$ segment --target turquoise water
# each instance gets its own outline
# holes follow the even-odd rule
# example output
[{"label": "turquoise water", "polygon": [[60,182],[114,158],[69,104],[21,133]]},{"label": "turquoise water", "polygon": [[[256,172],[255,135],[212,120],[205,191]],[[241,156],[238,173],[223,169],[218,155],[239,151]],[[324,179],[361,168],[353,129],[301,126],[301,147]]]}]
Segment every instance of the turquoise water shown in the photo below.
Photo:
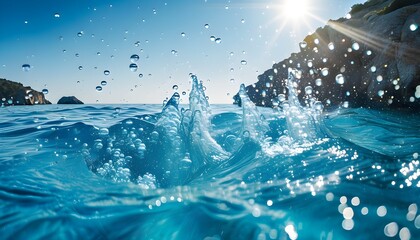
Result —
[{"label": "turquoise water", "polygon": [[301,114],[302,108],[294,108],[293,99],[289,97],[290,104],[283,105],[283,110],[254,108],[242,91],[243,108],[230,105],[208,105],[203,93],[193,87],[189,105],[178,105],[176,95],[169,100],[165,108],[159,105],[85,105],[69,106],[61,105],[0,107],[0,239],[257,239],[420,239],[420,170],[419,166],[420,140],[420,115],[414,114],[358,109],[338,109],[332,112]]}]

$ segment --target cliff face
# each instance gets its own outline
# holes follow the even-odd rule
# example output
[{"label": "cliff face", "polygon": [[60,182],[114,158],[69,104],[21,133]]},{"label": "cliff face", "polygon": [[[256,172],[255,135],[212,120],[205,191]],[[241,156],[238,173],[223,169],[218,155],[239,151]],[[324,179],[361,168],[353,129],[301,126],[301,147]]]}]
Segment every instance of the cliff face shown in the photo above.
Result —
[{"label": "cliff face", "polygon": [[[285,82],[288,72],[287,68],[296,68],[302,71],[302,75],[299,85],[299,99],[303,102],[306,97],[305,90],[308,86],[312,89],[312,93],[327,107],[343,106],[347,107],[402,108],[420,109],[420,0],[371,0],[363,4],[354,5],[350,13],[352,18],[344,18],[336,20],[330,20],[326,26],[318,29],[312,34],[307,36],[300,44],[300,52],[294,53],[288,58],[278,63],[258,77],[258,82],[247,87],[248,94],[253,102],[260,106],[273,106],[273,99],[277,98],[278,94],[287,94]],[[234,99],[236,103],[240,104],[240,97],[235,94]]]},{"label": "cliff face", "polygon": [[15,82],[4,79],[0,79],[0,101],[1,105],[7,106],[12,105],[24,105],[47,104],[51,104],[47,99],[46,101],[44,94],[40,92],[34,90],[30,87],[24,86],[20,83]]}]

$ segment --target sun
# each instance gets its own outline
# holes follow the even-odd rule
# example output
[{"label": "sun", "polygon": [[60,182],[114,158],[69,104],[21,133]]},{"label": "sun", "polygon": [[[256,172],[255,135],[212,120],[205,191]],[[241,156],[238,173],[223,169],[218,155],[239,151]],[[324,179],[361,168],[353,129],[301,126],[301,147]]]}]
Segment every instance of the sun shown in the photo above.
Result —
[{"label": "sun", "polygon": [[293,20],[304,20],[301,18],[304,18],[308,13],[308,0],[281,0],[280,9],[282,17]]}]

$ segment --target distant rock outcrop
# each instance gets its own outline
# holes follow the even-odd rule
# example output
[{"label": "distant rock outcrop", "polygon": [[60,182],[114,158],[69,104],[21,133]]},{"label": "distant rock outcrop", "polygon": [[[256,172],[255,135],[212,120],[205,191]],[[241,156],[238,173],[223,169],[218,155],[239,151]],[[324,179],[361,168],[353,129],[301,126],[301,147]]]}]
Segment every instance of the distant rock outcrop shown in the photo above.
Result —
[{"label": "distant rock outcrop", "polygon": [[0,79],[0,102],[2,106],[17,105],[24,105],[47,104],[51,104],[47,99],[46,101],[44,94],[40,92],[34,90],[28,86],[23,86],[23,84],[4,79]]},{"label": "distant rock outcrop", "polygon": [[[250,99],[259,106],[273,106],[273,99],[277,99],[279,94],[287,94],[285,79],[287,79],[288,68],[298,68],[302,73],[298,89],[300,102],[304,102],[308,98],[304,88],[311,90],[306,92],[314,95],[327,107],[334,107],[341,106],[348,107],[399,108],[420,109],[420,0],[370,0],[363,4],[357,4],[352,7],[349,17],[336,20],[330,20],[326,26],[318,29],[312,34],[307,36],[300,44],[300,52],[294,53],[288,58],[278,63],[258,77],[258,82],[246,87]],[[237,93],[234,97],[235,103],[240,104],[240,99]]]},{"label": "distant rock outcrop", "polygon": [[65,96],[61,98],[60,99],[57,103],[58,104],[84,104],[83,102],[78,99],[74,96]]}]

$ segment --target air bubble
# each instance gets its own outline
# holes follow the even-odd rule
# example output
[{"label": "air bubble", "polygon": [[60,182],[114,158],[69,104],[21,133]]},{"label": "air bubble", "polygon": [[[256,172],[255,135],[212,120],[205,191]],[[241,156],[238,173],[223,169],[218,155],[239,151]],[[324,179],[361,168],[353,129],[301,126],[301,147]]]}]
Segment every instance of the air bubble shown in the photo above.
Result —
[{"label": "air bubble", "polygon": [[354,44],[353,42],[352,48],[355,50],[359,50],[360,49],[360,45],[356,42]]},{"label": "air bubble", "polygon": [[96,86],[96,90],[97,92],[101,92],[102,91],[102,87],[100,86]]},{"label": "air bubble", "polygon": [[187,36],[186,35],[185,32],[182,32],[181,35],[183,37]]},{"label": "air bubble", "polygon": [[322,84],[322,79],[319,78],[315,80],[315,85],[317,86],[321,86]]},{"label": "air bubble", "polygon": [[104,86],[106,86],[107,85],[107,81],[101,81],[101,85]]},{"label": "air bubble", "polygon": [[399,228],[397,223],[396,222],[392,222],[388,224],[384,227],[384,234],[388,237],[393,237],[397,235],[398,233]]},{"label": "air bubble", "polygon": [[175,91],[179,90],[178,89],[178,85],[173,85],[172,89]]},{"label": "air bubble", "polygon": [[310,95],[312,94],[313,90],[311,86],[307,86],[306,88],[305,86],[305,94]]},{"label": "air bubble", "polygon": [[83,70],[83,66],[79,66],[78,68],[79,70]]},{"label": "air bubble", "polygon": [[216,37],[215,36],[211,36],[210,39],[210,41],[215,41],[216,39]]},{"label": "air bubble", "polygon": [[143,78],[144,75],[140,73],[139,76],[139,78]]},{"label": "air bubble", "polygon": [[242,60],[241,63],[243,65],[247,65],[247,61],[246,60]]},{"label": "air bubble", "polygon": [[205,24],[204,27],[204,28],[208,29],[209,28],[209,24]]},{"label": "air bubble", "polygon": [[110,71],[109,70],[105,70],[104,73],[104,75],[110,75]]},{"label": "air bubble", "polygon": [[381,97],[383,96],[385,92],[383,91],[385,90],[379,90],[378,92],[378,96]]},{"label": "air bubble", "polygon": [[345,80],[344,76],[341,74],[337,74],[335,79],[337,83],[341,85],[344,84]]},{"label": "air bubble", "polygon": [[328,68],[324,68],[321,70],[321,74],[324,76],[327,76],[329,73],[329,69]]},{"label": "air bubble", "polygon": [[221,39],[221,38],[217,38],[216,37],[215,42],[219,44],[219,42],[220,44],[222,40]]},{"label": "air bubble", "polygon": [[377,68],[376,70],[376,66],[371,66],[370,71],[372,72],[376,72]]},{"label": "air bubble", "polygon": [[380,82],[383,80],[383,77],[380,75],[378,75],[376,79],[379,83]]}]

